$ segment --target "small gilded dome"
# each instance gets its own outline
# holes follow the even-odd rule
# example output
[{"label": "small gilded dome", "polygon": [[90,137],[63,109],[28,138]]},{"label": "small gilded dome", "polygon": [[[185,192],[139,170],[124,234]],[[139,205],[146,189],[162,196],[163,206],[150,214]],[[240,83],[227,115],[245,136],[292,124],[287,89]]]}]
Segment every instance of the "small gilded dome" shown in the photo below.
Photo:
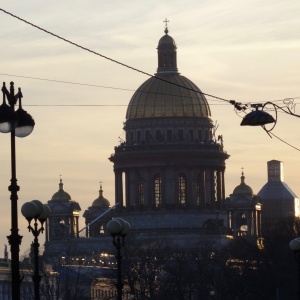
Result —
[{"label": "small gilded dome", "polygon": [[100,183],[99,197],[93,201],[92,206],[93,207],[108,207],[106,208],[110,207],[110,201],[103,197],[103,193],[102,184]]},{"label": "small gilded dome", "polygon": [[241,180],[241,184],[239,185],[234,189],[233,194],[251,194],[252,196],[253,192],[253,191],[251,187],[245,184],[245,177],[243,171],[242,173]]},{"label": "small gilded dome", "polygon": [[60,178],[59,189],[52,197],[51,200],[58,201],[69,201],[71,200],[71,196],[66,192],[63,189],[63,185],[62,178]]}]

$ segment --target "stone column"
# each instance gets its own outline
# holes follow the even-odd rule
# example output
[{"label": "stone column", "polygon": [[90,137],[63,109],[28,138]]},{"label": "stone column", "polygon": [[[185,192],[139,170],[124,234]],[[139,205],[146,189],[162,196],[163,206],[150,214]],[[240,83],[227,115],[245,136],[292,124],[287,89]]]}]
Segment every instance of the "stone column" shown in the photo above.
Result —
[{"label": "stone column", "polygon": [[200,206],[201,208],[205,208],[206,206],[206,194],[205,181],[205,177],[206,175],[204,170],[201,170],[200,173],[200,184],[199,182],[200,186]]},{"label": "stone column", "polygon": [[215,176],[215,172],[212,168],[210,176],[210,186],[211,196],[211,200],[210,205],[211,203],[211,209],[214,209],[215,207],[215,181],[214,174]]},{"label": "stone column", "polygon": [[122,175],[122,171],[115,171],[115,193],[116,191],[115,198],[115,203],[119,203],[119,206],[117,207],[122,208],[124,206],[123,199],[123,188]]},{"label": "stone column", "polygon": [[130,208],[131,204],[130,191],[130,177],[128,169],[126,172],[125,170],[125,199],[126,207],[129,208]]},{"label": "stone column", "polygon": [[222,200],[226,199],[225,198],[225,177],[224,172],[225,174],[225,169],[223,169],[222,172]]},{"label": "stone column", "polygon": [[222,195],[222,184],[221,171],[219,170],[217,170],[217,208],[220,209],[221,209]]}]

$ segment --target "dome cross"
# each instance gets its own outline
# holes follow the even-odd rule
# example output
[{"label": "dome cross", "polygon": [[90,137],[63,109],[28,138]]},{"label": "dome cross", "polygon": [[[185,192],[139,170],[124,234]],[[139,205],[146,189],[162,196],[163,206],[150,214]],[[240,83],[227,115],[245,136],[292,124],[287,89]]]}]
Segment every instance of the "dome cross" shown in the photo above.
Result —
[{"label": "dome cross", "polygon": [[163,21],[165,24],[165,33],[168,34],[168,24],[166,24],[170,21],[169,20],[168,21],[166,17],[164,21]]}]

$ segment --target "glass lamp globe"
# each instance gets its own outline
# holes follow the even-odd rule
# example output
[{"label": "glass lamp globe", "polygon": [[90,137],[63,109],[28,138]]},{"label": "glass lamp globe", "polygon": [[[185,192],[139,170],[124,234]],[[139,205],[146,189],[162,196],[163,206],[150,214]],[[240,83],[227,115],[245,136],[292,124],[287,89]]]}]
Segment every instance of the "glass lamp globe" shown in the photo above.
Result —
[{"label": "glass lamp globe", "polygon": [[43,204],[43,210],[41,214],[40,214],[38,218],[40,222],[44,222],[50,215],[51,211],[49,206],[45,204]]},{"label": "glass lamp globe", "polygon": [[32,200],[31,202],[35,204],[37,206],[38,210],[36,215],[35,218],[37,218],[42,214],[44,207],[41,201],[37,200]]},{"label": "glass lamp globe", "polygon": [[113,235],[119,234],[122,230],[122,226],[121,224],[118,220],[114,219],[108,222],[106,227],[108,232]]},{"label": "glass lamp globe", "polygon": [[300,237],[293,239],[290,243],[289,245],[291,250],[296,252],[299,251],[300,251]]},{"label": "glass lamp globe", "polygon": [[15,135],[18,137],[25,137],[29,135],[30,135],[34,128],[35,124],[35,122],[31,115],[26,112],[26,111],[22,109],[21,104],[16,113],[19,119],[17,127],[15,129]]},{"label": "glass lamp globe", "polygon": [[16,113],[16,112],[13,111],[10,106],[8,106],[4,101],[3,103],[0,107],[0,132],[3,133],[8,133],[15,129],[18,123],[18,117]]},{"label": "glass lamp globe", "polygon": [[38,207],[32,202],[27,202],[22,205],[21,210],[22,215],[30,222],[33,218],[35,218],[38,212]]}]

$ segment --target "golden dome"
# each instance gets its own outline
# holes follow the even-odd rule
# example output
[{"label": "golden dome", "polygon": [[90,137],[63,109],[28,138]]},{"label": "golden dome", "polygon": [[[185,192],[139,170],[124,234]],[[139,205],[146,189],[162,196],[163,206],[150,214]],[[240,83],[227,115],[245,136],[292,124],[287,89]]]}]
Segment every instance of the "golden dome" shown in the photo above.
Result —
[{"label": "golden dome", "polygon": [[[211,115],[209,106],[204,95],[202,95],[200,89],[191,81],[185,77],[178,74],[174,74],[172,75],[166,75],[162,76],[163,79],[168,81],[168,82],[152,77],[146,81],[140,86],[131,99],[127,110],[126,119],[148,118],[165,117],[210,117]],[[192,89],[198,91],[197,93],[187,89]],[[168,83],[170,82],[175,84]]]},{"label": "golden dome", "polygon": [[197,86],[187,78],[178,74],[177,63],[177,55],[176,50],[177,48],[174,39],[168,35],[168,30],[166,27],[165,34],[160,40],[157,48],[158,52],[158,66],[156,75],[148,79],[139,87],[132,97],[129,104],[126,115],[126,119],[152,118],[169,117],[206,117],[210,118],[211,115],[209,106],[205,97]]}]

